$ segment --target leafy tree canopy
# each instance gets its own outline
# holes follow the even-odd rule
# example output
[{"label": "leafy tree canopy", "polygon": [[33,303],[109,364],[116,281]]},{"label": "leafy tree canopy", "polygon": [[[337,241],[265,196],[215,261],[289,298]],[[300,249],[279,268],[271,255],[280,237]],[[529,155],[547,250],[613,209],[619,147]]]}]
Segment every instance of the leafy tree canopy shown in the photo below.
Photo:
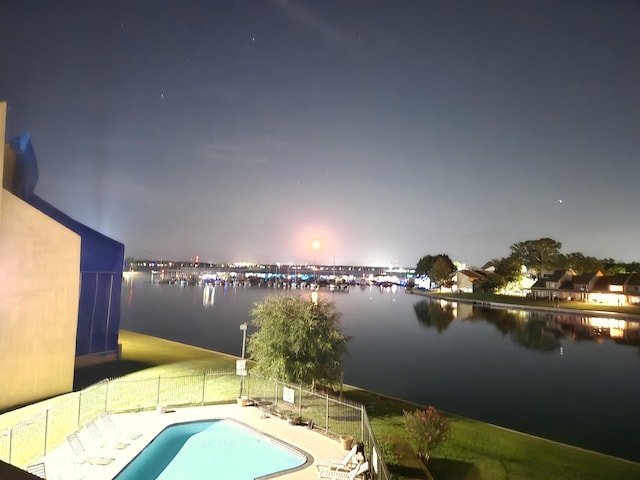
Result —
[{"label": "leafy tree canopy", "polygon": [[501,275],[494,272],[485,272],[485,276],[483,280],[482,280],[477,283],[474,291],[487,292],[492,292],[499,288],[504,287],[507,282],[504,276]]},{"label": "leafy tree canopy", "polygon": [[602,260],[604,267],[604,273],[608,275],[613,275],[619,273],[640,273],[640,263],[636,262],[626,263],[619,262],[611,258],[606,258]]},{"label": "leafy tree canopy", "polygon": [[335,311],[334,303],[319,299],[317,303],[296,295],[268,296],[251,311],[252,323],[258,330],[249,337],[247,348],[249,356],[258,363],[252,371],[285,381],[310,385],[320,383],[332,385],[339,382],[341,374],[341,364],[349,338],[343,335],[339,327],[339,313]]},{"label": "leafy tree canopy", "polygon": [[505,282],[515,282],[521,275],[522,264],[519,259],[512,257],[506,257],[504,258],[492,260],[484,267],[493,266],[495,273],[503,278]]},{"label": "leafy tree canopy", "polygon": [[450,274],[456,271],[455,266],[451,260],[447,255],[440,255],[435,261],[432,268],[429,272],[429,277],[438,284],[442,284],[446,280],[447,280]]},{"label": "leafy tree canopy", "polygon": [[512,257],[518,260],[524,265],[537,270],[539,275],[545,270],[555,266],[562,243],[546,237],[536,240],[529,240],[512,244],[510,247]]},{"label": "leafy tree canopy", "polygon": [[586,256],[579,252],[574,252],[566,255],[561,255],[563,258],[563,268],[570,269],[579,275],[588,272],[598,272],[596,271],[604,272],[604,263],[596,258],[590,256]]},{"label": "leafy tree canopy", "polygon": [[455,266],[449,256],[445,254],[440,254],[436,255],[425,255],[417,263],[415,274],[418,275],[428,275],[432,282],[440,284],[447,279],[450,274],[456,271]]}]

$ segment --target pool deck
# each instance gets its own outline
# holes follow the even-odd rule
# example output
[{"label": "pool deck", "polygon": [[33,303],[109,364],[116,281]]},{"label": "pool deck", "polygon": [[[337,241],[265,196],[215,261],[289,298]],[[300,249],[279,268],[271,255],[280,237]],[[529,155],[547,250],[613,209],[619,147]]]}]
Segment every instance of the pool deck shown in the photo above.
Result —
[{"label": "pool deck", "polygon": [[[72,450],[68,443],[54,450],[41,460],[45,463],[48,479],[71,480],[111,480],[159,433],[170,424],[203,419],[232,418],[297,447],[305,452],[313,458],[313,463],[300,470],[276,477],[280,480],[306,480],[317,479],[318,473],[315,464],[317,458],[343,458],[346,453],[342,448],[340,442],[329,438],[319,432],[311,430],[304,426],[291,426],[284,420],[274,417],[264,418],[258,408],[250,406],[244,407],[234,405],[224,405],[170,409],[163,413],[157,411],[109,415],[120,434],[117,440],[129,443],[127,448],[120,450],[106,446],[101,447],[84,428],[77,433],[85,449],[88,457],[104,457],[115,458],[110,464],[102,466],[76,462],[81,460]],[[96,424],[107,442],[116,440],[108,432],[99,419]],[[126,433],[139,433],[143,435],[138,439],[132,440],[125,439]]]}]

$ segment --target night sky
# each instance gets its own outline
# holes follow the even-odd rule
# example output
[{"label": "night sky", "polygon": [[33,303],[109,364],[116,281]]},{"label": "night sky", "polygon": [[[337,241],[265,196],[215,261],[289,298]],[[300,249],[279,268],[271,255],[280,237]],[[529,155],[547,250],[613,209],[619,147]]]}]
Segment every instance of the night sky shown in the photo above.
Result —
[{"label": "night sky", "polygon": [[446,253],[452,258],[475,266],[508,254],[511,243],[548,236],[563,243],[562,252],[640,261],[640,2],[635,0],[463,1],[266,0],[212,1],[123,0],[65,1],[0,0],[0,100],[8,101],[7,138],[30,131],[41,174],[35,193],[72,217],[125,244],[127,257],[182,260],[280,262],[414,266],[422,255]]}]

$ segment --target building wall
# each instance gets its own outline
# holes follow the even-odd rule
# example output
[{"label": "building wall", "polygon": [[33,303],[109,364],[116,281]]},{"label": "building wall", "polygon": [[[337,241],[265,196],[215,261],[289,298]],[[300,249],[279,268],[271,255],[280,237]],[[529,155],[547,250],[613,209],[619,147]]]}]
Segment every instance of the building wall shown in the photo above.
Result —
[{"label": "building wall", "polygon": [[474,289],[473,283],[469,277],[465,274],[457,271],[456,275],[456,279],[457,291],[467,293],[473,293]]},{"label": "building wall", "polygon": [[[80,236],[59,224],[3,188],[0,197],[0,410],[71,391],[73,386],[76,334],[80,285]],[[5,138],[5,104],[0,102],[0,140]],[[0,175],[4,176],[4,149],[0,149]]]}]

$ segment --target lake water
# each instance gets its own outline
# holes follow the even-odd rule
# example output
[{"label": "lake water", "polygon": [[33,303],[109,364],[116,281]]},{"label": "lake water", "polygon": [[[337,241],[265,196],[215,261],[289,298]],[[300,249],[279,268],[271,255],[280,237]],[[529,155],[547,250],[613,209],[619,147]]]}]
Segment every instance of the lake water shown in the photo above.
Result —
[{"label": "lake water", "polygon": [[[640,462],[640,324],[636,321],[480,307],[472,304],[441,302],[405,293],[404,289],[354,286],[346,292],[319,291],[322,297],[335,301],[344,333],[352,337],[344,363],[345,383],[423,404],[431,404],[443,410],[566,443]],[[218,286],[214,287],[151,284],[149,275],[128,278],[123,284],[121,328],[240,356],[242,345],[241,323],[250,322],[250,309],[266,296],[283,292],[274,288]],[[310,296],[310,291],[293,290],[298,294]]]}]

